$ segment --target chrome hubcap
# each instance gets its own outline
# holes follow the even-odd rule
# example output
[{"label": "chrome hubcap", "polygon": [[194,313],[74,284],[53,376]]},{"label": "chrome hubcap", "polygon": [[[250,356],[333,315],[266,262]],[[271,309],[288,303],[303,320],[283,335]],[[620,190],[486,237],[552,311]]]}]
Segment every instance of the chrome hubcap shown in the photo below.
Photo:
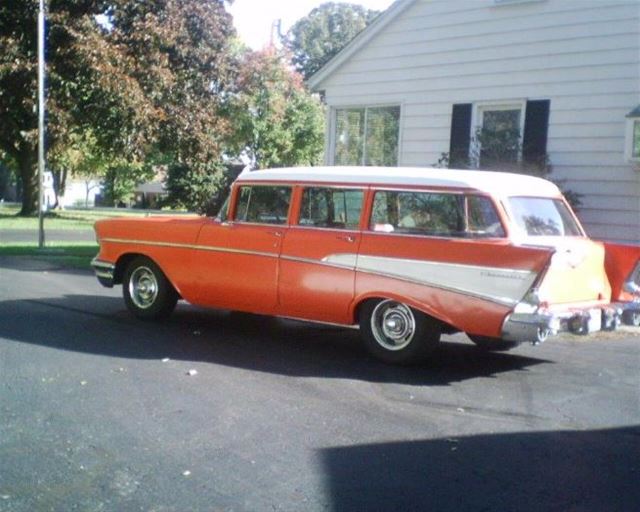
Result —
[{"label": "chrome hubcap", "polygon": [[416,325],[414,315],[410,307],[392,300],[386,300],[379,303],[375,308],[371,316],[371,326],[373,334],[377,342],[385,349],[394,351],[403,349],[411,342],[415,334]]},{"label": "chrome hubcap", "polygon": [[129,294],[133,303],[140,309],[146,309],[153,305],[158,295],[158,283],[155,275],[148,267],[138,267],[133,272],[129,281]]}]

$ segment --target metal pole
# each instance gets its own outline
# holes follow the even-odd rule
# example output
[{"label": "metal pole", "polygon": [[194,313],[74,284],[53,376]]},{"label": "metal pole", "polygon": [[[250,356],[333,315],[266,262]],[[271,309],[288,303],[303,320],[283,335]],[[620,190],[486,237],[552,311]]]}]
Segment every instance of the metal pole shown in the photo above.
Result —
[{"label": "metal pole", "polygon": [[45,115],[45,9],[44,0],[39,0],[38,25],[38,209],[39,227],[38,246],[42,249],[45,243],[44,230],[44,217],[43,213],[44,203],[44,196],[43,183],[45,167],[45,149],[44,145]]}]

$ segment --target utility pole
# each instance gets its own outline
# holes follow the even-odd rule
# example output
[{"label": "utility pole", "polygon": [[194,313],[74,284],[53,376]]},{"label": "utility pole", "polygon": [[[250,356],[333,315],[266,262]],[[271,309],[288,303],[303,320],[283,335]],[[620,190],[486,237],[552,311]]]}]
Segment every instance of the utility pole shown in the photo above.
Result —
[{"label": "utility pole", "polygon": [[276,48],[276,42],[279,44],[283,35],[281,31],[282,21],[281,19],[277,19],[272,22],[270,37],[270,42],[269,46],[272,50]]},{"label": "utility pole", "polygon": [[44,232],[44,195],[43,184],[45,168],[45,139],[44,135],[45,125],[45,4],[45,0],[39,0],[38,23],[38,216],[39,222],[38,245],[41,250],[44,246],[45,241]]}]

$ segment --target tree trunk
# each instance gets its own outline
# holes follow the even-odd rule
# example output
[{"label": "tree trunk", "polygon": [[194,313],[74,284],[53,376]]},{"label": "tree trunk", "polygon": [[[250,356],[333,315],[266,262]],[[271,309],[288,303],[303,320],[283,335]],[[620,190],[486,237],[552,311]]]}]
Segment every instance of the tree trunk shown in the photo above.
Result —
[{"label": "tree trunk", "polygon": [[53,206],[54,209],[63,209],[64,198],[66,190],[66,185],[68,170],[64,168],[53,172],[53,182],[55,198],[55,203]]},{"label": "tree trunk", "polygon": [[38,194],[39,190],[37,162],[34,152],[24,151],[19,156],[17,161],[21,178],[23,190],[22,199],[22,208],[18,215],[27,216],[37,214],[38,210]]}]

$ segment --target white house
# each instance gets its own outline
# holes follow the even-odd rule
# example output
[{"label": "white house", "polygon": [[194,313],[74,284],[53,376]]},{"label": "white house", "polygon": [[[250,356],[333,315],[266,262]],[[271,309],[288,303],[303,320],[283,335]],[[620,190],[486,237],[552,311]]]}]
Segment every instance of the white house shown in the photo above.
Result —
[{"label": "white house", "polygon": [[330,164],[430,166],[436,163],[444,152],[459,156],[473,153],[477,128],[497,126],[517,129],[523,143],[514,158],[525,159],[547,154],[553,167],[552,179],[565,180],[562,187],[583,195],[579,215],[591,237],[640,244],[640,25],[640,0],[398,0],[308,81],[311,88],[322,93],[328,108],[325,163]]}]

